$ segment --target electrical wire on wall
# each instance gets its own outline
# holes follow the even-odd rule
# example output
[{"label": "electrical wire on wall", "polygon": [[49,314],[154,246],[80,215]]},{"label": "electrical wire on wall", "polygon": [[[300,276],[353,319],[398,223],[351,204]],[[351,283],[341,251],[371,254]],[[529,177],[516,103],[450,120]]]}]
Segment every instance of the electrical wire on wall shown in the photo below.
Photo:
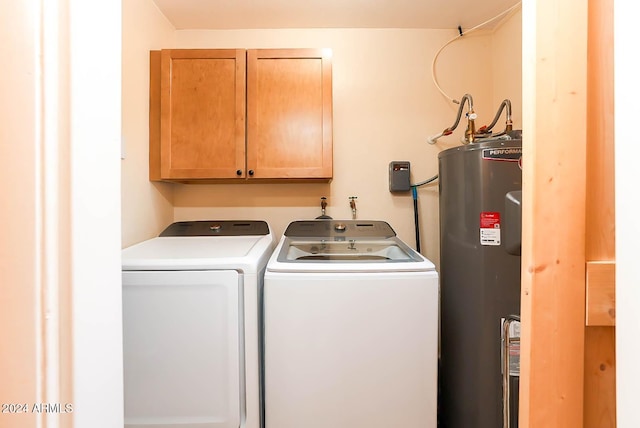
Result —
[{"label": "electrical wire on wall", "polygon": [[434,176],[421,182],[411,185],[411,189],[413,198],[414,214],[415,232],[416,246],[416,250],[419,254],[421,252],[420,237],[419,217],[418,208],[418,197],[417,188],[424,185],[430,184],[438,179],[438,175]]},{"label": "electrical wire on wall", "polygon": [[[436,52],[432,61],[431,71],[432,79],[438,91],[447,99],[453,103],[460,105],[462,102],[451,97],[442,89],[437,80],[436,73],[436,65],[438,57],[447,46],[458,40],[464,35],[471,33],[497,20],[506,16],[522,5],[520,0],[517,3],[495,16],[465,31],[459,25],[457,35],[448,41]],[[426,180],[412,185],[411,186],[413,199],[416,242],[416,248],[417,252],[421,252],[420,239],[420,233],[418,207],[418,195],[417,188],[424,185],[430,184],[438,179],[438,174]],[[436,136],[430,137],[429,140],[430,144],[434,144],[437,138],[445,134],[441,133]],[[453,127],[457,126],[457,121]]]},{"label": "electrical wire on wall", "polygon": [[503,17],[513,11],[521,5],[520,0],[519,2],[497,15],[492,18],[465,31],[459,26],[458,28],[459,34],[445,43],[436,53],[432,61],[432,67],[431,71],[433,82],[440,93],[446,98],[455,104],[460,104],[460,101],[451,97],[445,93],[438,83],[435,72],[437,59],[441,52],[449,45],[455,41],[460,39],[462,36],[473,32],[485,26],[494,21]]}]

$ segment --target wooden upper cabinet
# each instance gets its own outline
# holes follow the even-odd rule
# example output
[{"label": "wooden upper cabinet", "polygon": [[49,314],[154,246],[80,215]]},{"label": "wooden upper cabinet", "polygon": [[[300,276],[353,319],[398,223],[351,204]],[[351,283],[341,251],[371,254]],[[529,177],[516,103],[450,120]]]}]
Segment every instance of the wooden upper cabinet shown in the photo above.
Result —
[{"label": "wooden upper cabinet", "polygon": [[161,50],[160,95],[160,166],[162,179],[194,179],[243,177],[245,168],[245,102],[246,58],[244,50],[223,49],[215,50],[202,49],[178,50]]},{"label": "wooden upper cabinet", "polygon": [[150,97],[150,180],[187,181],[233,179],[330,179],[332,175],[332,93],[330,52],[323,50],[305,49],[251,50],[237,49],[173,49],[151,52]]},{"label": "wooden upper cabinet", "polygon": [[332,72],[330,51],[319,49],[259,49],[248,50],[247,95],[247,162],[249,174],[256,178],[323,178],[328,179],[332,177]]}]

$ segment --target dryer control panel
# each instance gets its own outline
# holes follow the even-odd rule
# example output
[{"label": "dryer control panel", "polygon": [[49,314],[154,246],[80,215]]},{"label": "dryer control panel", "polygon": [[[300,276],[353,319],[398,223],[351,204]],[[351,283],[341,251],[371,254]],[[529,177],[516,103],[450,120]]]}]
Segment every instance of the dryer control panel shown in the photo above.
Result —
[{"label": "dryer control panel", "polygon": [[206,221],[187,221],[174,223],[167,227],[159,236],[164,237],[193,236],[260,236],[269,234],[269,225],[264,221],[244,221],[214,220],[208,220]]}]

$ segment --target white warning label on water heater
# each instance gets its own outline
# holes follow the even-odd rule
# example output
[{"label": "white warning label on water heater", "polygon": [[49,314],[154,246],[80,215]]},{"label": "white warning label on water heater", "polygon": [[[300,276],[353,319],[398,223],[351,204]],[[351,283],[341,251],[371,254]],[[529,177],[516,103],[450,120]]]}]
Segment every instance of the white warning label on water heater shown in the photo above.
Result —
[{"label": "white warning label on water heater", "polygon": [[482,212],[480,215],[480,241],[481,245],[495,246],[499,246],[501,242],[500,216],[500,212]]}]

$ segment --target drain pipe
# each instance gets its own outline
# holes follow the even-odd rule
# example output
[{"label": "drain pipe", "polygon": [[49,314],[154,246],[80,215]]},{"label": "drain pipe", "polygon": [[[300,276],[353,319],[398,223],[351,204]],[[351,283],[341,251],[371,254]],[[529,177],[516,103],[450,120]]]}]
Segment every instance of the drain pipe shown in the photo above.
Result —
[{"label": "drain pipe", "polygon": [[438,179],[439,175],[436,175],[428,179],[411,185],[412,197],[413,197],[414,215],[415,230],[416,242],[416,251],[421,254],[420,235],[419,219],[418,206],[418,192],[417,194],[418,187],[426,185],[432,183]]},{"label": "drain pipe", "polygon": [[414,213],[415,232],[416,240],[416,250],[419,254],[421,252],[420,239],[419,223],[418,204],[418,199],[417,186],[413,186],[411,187],[413,199]]}]

